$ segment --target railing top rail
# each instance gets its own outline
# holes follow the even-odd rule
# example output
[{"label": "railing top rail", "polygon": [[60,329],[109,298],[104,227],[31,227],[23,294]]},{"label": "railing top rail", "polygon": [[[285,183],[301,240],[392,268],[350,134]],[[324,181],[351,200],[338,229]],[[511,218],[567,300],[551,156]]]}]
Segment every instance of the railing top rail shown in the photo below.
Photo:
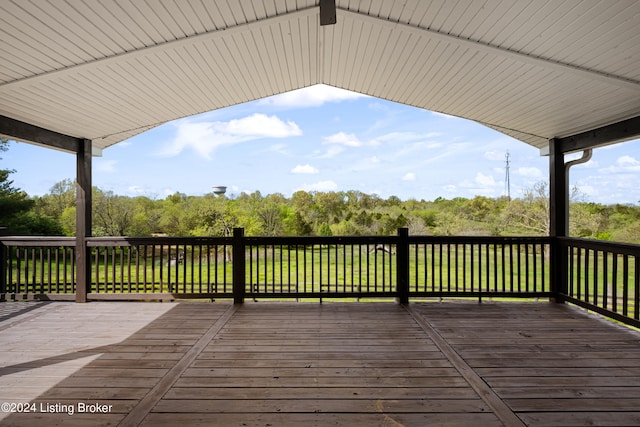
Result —
[{"label": "railing top rail", "polygon": [[397,241],[397,236],[277,236],[273,237],[263,236],[244,236],[243,238],[246,243],[250,245],[305,245],[316,244],[325,245],[345,244],[349,245],[360,244],[378,244],[382,243],[395,244]]},{"label": "railing top rail", "polygon": [[508,244],[516,244],[520,243],[531,244],[546,244],[550,243],[550,237],[546,236],[436,236],[410,235],[408,238],[410,243],[420,243],[451,244],[492,244],[499,243]]},{"label": "railing top rail", "polygon": [[[389,236],[243,236],[244,242],[249,245],[303,245],[318,244],[322,245],[339,244],[353,245],[362,244],[396,244],[398,236],[391,235]],[[111,236],[109,237],[87,237],[87,245],[91,247],[112,246],[167,245],[231,245],[233,237],[145,237]],[[550,238],[545,236],[538,237],[522,236],[441,236],[412,235],[408,236],[409,243],[461,244],[492,244],[497,243],[512,244],[516,243],[545,244],[550,242]],[[75,246],[75,237],[53,236],[1,236],[0,243],[11,246]],[[584,239],[565,239],[565,241],[577,241],[583,244],[606,244],[613,248],[621,246],[640,249],[640,245],[630,245],[606,242],[596,242]]]},{"label": "railing top rail", "polygon": [[89,247],[108,246],[115,246],[162,245],[222,245],[226,244],[229,245],[233,242],[231,237],[138,237],[117,236],[113,237],[91,237],[86,240]]},{"label": "railing top rail", "polygon": [[564,237],[556,237],[561,246],[567,247],[572,246],[588,249],[612,252],[624,254],[640,256],[640,245],[636,244],[603,241],[580,238]]},{"label": "railing top rail", "polygon": [[55,236],[2,236],[0,239],[1,244],[9,246],[31,246],[35,247],[48,246],[75,246],[76,242],[75,237]]}]

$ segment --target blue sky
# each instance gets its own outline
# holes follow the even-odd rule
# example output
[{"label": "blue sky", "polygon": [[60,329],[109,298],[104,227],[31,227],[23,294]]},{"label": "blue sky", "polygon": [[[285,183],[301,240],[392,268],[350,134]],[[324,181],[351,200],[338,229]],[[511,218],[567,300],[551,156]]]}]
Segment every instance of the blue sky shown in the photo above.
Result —
[{"label": "blue sky", "polygon": [[[356,190],[385,197],[395,195],[404,200],[483,196],[498,197],[505,194],[505,154],[510,153],[511,197],[519,197],[525,189],[548,177],[548,157],[541,157],[537,149],[473,122],[326,86],[319,85],[171,122],[104,150],[103,156],[93,159],[93,185],[127,196],[144,195],[158,200],[178,191],[190,195],[200,195],[211,192],[214,185],[228,186],[228,195],[259,191],[263,194],[281,193],[288,197],[297,190],[334,191]],[[639,203],[640,189],[636,184],[640,171],[640,140],[596,149],[592,161],[571,169],[571,185],[579,188],[584,200],[602,203]],[[56,182],[75,177],[75,159],[73,155],[22,143],[12,143],[8,152],[3,153],[0,167],[17,170],[11,177],[15,186],[33,196],[46,194]]]}]

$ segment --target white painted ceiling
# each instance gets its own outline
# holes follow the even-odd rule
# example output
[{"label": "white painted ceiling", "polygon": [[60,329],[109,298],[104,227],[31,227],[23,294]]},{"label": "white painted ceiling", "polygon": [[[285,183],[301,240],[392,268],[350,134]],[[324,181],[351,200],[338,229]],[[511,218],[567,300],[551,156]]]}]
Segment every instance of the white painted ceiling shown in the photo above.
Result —
[{"label": "white painted ceiling", "polygon": [[551,137],[564,137],[640,115],[640,1],[632,0],[485,0],[337,0],[337,25],[319,26],[319,0],[0,0],[0,115],[72,136],[91,139],[96,147],[105,148],[167,121],[320,83],[474,120],[542,149]]}]

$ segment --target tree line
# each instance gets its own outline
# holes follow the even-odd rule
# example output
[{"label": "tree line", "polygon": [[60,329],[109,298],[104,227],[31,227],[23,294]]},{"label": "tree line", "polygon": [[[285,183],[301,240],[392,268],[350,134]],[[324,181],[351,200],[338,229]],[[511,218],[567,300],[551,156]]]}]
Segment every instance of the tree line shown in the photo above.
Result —
[{"label": "tree line", "polygon": [[[261,236],[352,235],[392,235],[400,227],[407,227],[412,235],[485,235],[498,236],[521,235],[549,235],[549,201],[546,183],[540,182],[519,198],[513,199],[478,196],[471,198],[436,199],[432,201],[410,199],[403,201],[394,196],[384,198],[358,191],[332,192],[311,192],[299,191],[288,197],[281,194],[262,195],[259,191],[227,197],[208,194],[197,196],[175,193],[163,199],[153,199],[143,196],[127,197],[93,187],[93,236],[149,236],[160,233],[171,236],[226,236],[234,227],[243,227],[247,235]],[[570,236],[635,243],[640,242],[640,207],[619,204],[607,206],[595,203],[573,201],[570,205]],[[23,217],[31,224],[41,224],[34,234],[54,234],[73,235],[75,231],[75,183],[71,180],[64,180],[53,186],[48,194],[27,199],[30,208]]]},{"label": "tree line", "polygon": [[[384,198],[358,191],[312,192],[298,191],[287,197],[281,194],[243,193],[227,197],[208,194],[197,196],[175,193],[163,199],[153,199],[145,196],[127,197],[93,187],[93,236],[150,236],[157,234],[172,236],[225,236],[235,227],[244,227],[246,235],[260,236],[353,235],[394,235],[398,227],[407,227],[412,235],[482,235],[497,236],[524,235],[543,236],[549,233],[549,201],[547,183],[539,182],[517,199],[478,197],[469,198],[437,199],[431,201],[411,199],[404,201],[395,196]],[[75,182],[70,179],[57,182],[46,195],[31,197],[15,187],[9,179],[12,170],[0,170],[0,227],[6,227],[5,233],[23,235],[75,235]],[[635,205],[605,205],[581,201],[579,194],[574,192],[570,206],[570,236],[633,243],[640,243],[640,207]],[[0,151],[7,151],[7,140],[0,140]]]}]

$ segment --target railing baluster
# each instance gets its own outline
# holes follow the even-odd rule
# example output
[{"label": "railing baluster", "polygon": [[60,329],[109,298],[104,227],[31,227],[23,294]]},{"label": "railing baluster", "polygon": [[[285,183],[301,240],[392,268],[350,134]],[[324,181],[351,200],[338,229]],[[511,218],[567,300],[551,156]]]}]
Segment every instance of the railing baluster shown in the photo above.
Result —
[{"label": "railing baluster", "polygon": [[577,264],[576,271],[577,275],[576,280],[577,293],[577,297],[579,300],[582,296],[582,248],[577,248]]},{"label": "railing baluster", "polygon": [[[485,287],[485,291],[490,293],[491,289],[490,280],[491,274],[490,276],[491,271],[490,256],[490,246],[487,242],[487,244],[485,244],[485,282],[486,280]],[[484,290],[480,289],[480,293]]]},{"label": "railing baluster", "polygon": [[462,288],[466,291],[468,290],[467,287],[467,243],[463,243],[463,255],[462,253],[463,261],[463,275],[462,273],[463,280],[463,284]]},{"label": "railing baluster", "polygon": [[[287,245],[287,291],[291,293],[291,284],[292,286],[291,279],[291,247]],[[281,252],[282,250],[282,244],[281,246]]]},{"label": "railing baluster", "polygon": [[470,287],[471,285],[470,291],[473,292],[475,288],[475,262],[474,258],[475,258],[474,254],[475,252],[474,247],[475,249],[475,244],[472,243],[470,246],[470,276],[471,280]]},{"label": "railing baluster", "polygon": [[617,298],[618,293],[617,289],[618,285],[618,256],[620,255],[614,253],[613,259],[612,274],[613,274],[612,281],[612,311],[617,313],[618,309]]},{"label": "railing baluster", "polygon": [[[538,270],[537,272],[538,266],[538,245],[534,243],[532,246],[533,254],[532,253],[533,261],[533,275],[532,279],[533,283],[533,292],[537,292],[539,288],[538,287]],[[541,289],[544,290],[544,288]]]},{"label": "railing baluster", "polygon": [[111,257],[111,288],[112,292],[116,293],[116,283],[117,279],[116,268],[116,248],[114,247],[110,247]]},{"label": "railing baluster", "polygon": [[453,254],[452,252],[453,259],[453,264],[450,268],[452,269],[453,273],[453,281],[455,285],[455,292],[464,292],[465,290],[459,280],[459,244],[456,242],[452,244],[453,246]]},{"label": "railing baluster", "polygon": [[337,243],[334,247],[334,264],[335,262],[334,269],[335,280],[334,287],[334,292],[339,292],[339,260],[338,249],[339,245]]},{"label": "railing baluster", "polygon": [[493,272],[494,270],[493,279],[493,291],[497,293],[499,290],[499,286],[498,273],[499,269],[498,260],[498,244],[494,243],[492,247],[493,247]]},{"label": "railing baluster", "polygon": [[447,288],[448,292],[459,292],[459,287],[455,279],[455,274],[454,270],[455,266],[455,260],[451,258],[454,254],[451,243],[447,243],[443,245],[446,255],[446,265],[445,270],[446,276]]},{"label": "railing baluster", "polygon": [[603,296],[602,294],[603,308],[608,310],[609,303],[608,299],[609,299],[608,291],[609,285],[609,271],[608,264],[610,252],[606,251],[603,251]]},{"label": "railing baluster", "polygon": [[[349,279],[350,287],[350,292],[354,292],[354,267],[353,269],[354,264],[353,260],[354,260],[354,244],[349,245],[350,250],[351,262],[352,267],[350,270],[350,281]],[[347,252],[346,247],[343,247],[343,267],[344,287],[346,292],[347,286]]]},{"label": "railing baluster", "polygon": [[636,255],[634,257],[634,319],[638,320],[640,316],[640,256]]},{"label": "railing baluster", "polygon": [[625,254],[623,257],[623,299],[622,304],[623,302],[622,314],[627,317],[628,313],[628,309],[629,287],[629,255]]},{"label": "railing baluster", "polygon": [[593,251],[594,256],[593,261],[594,272],[593,279],[593,304],[598,306],[598,286],[600,282],[598,279],[599,275],[599,253],[598,249]]},{"label": "railing baluster", "polygon": [[439,291],[443,293],[443,244],[438,244],[439,250],[439,257],[438,261],[439,267],[439,275],[438,273],[439,281]]},{"label": "railing baluster", "polygon": [[590,298],[590,287],[589,274],[590,268],[589,270],[590,262],[590,256],[591,250],[587,248],[586,250],[585,248],[585,257],[584,261],[585,263],[584,272],[585,270],[584,277],[584,298],[585,302],[589,302]]}]

